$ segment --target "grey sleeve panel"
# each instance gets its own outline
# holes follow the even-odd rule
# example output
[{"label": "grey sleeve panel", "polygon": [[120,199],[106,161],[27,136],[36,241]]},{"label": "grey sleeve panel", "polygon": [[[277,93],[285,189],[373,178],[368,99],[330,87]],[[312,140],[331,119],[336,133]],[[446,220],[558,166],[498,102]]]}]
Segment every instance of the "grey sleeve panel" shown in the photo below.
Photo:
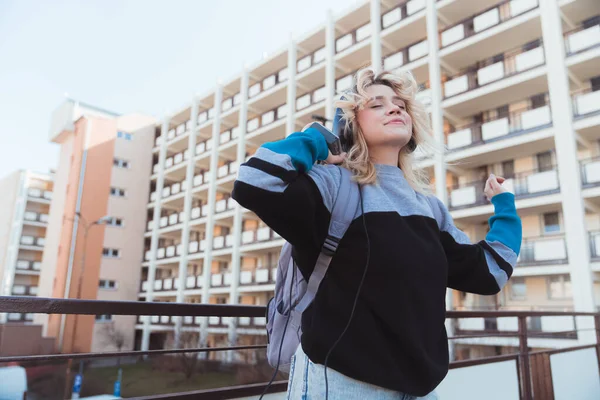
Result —
[{"label": "grey sleeve panel", "polygon": [[[338,167],[331,165],[314,165],[312,169],[306,173],[317,186],[322,197],[323,203],[331,213],[338,192],[341,175]],[[237,180],[252,186],[265,190],[278,193],[283,193],[290,183],[283,180],[279,177],[249,166],[242,164],[240,167]],[[253,157],[259,159],[276,167],[279,167],[293,174],[296,170],[289,155],[276,153],[269,149],[260,146]]]},{"label": "grey sleeve panel", "polygon": [[331,212],[339,190],[341,175],[339,168],[332,165],[316,165],[308,172],[308,176],[314,181],[320,192],[324,203],[327,209]]}]

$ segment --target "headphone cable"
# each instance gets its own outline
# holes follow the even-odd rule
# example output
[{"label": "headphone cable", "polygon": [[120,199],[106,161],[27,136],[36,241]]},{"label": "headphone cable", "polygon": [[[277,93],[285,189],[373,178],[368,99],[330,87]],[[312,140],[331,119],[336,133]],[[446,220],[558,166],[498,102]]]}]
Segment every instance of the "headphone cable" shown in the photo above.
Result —
[{"label": "headphone cable", "polygon": [[362,215],[363,225],[366,237],[367,245],[367,254],[365,267],[354,301],[350,316],[346,326],[338,338],[334,343],[327,353],[324,363],[324,372],[325,378],[326,394],[325,399],[328,400],[328,385],[327,368],[328,360],[333,350],[337,345],[340,341],[348,329],[352,321],[359,296],[361,290],[365,279],[369,264],[370,256],[370,242],[367,229],[365,216],[364,209],[361,187],[359,183],[359,188],[360,202]]}]

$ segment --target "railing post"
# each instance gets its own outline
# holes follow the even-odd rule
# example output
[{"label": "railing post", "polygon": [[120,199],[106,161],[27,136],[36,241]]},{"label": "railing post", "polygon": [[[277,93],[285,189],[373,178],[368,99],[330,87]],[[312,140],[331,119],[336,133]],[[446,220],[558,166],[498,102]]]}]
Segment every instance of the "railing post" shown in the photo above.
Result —
[{"label": "railing post", "polygon": [[531,383],[530,360],[527,339],[527,333],[526,316],[519,316],[518,319],[519,349],[519,360],[521,376],[520,375],[522,389],[521,393],[525,400],[532,400],[533,398]]}]

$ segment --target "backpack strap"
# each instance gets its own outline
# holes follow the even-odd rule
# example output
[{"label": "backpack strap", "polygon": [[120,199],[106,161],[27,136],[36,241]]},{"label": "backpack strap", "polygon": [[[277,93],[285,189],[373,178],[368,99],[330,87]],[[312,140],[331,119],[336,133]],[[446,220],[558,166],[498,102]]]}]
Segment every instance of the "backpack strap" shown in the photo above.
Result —
[{"label": "backpack strap", "polygon": [[349,170],[339,167],[341,174],[341,181],[336,200],[333,207],[331,215],[331,220],[328,233],[319,255],[313,271],[309,279],[306,291],[302,299],[294,309],[301,313],[311,304],[315,297],[318,289],[326,273],[332,258],[336,251],[340,241],[354,218],[359,202],[359,188],[358,184],[352,181],[352,176]]}]

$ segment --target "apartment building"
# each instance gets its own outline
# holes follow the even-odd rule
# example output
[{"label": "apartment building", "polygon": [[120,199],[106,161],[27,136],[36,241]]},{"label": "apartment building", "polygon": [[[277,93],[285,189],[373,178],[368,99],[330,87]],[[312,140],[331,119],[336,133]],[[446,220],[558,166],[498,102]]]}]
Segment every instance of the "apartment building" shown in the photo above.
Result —
[{"label": "apartment building", "polygon": [[[38,292],[43,250],[45,243],[48,224],[49,211],[53,188],[54,178],[53,173],[43,173],[27,170],[20,170],[12,173],[0,181],[0,187],[3,194],[1,202],[3,211],[0,217],[0,295],[36,296]],[[0,313],[0,323],[31,323],[34,315],[15,313]]]},{"label": "apartment building", "polygon": [[[262,143],[280,139],[311,122],[315,115],[332,119],[335,94],[351,87],[353,74],[364,66],[412,72],[422,89],[419,97],[429,106],[435,138],[449,148],[445,154],[433,156],[419,152],[419,167],[428,171],[435,194],[447,204],[457,225],[475,242],[484,238],[493,209],[483,196],[484,179],[492,172],[507,178],[506,186],[515,193],[524,228],[522,250],[514,277],[499,296],[479,296],[449,291],[448,306],[453,309],[597,310],[600,298],[600,2],[594,0],[415,0],[399,2],[370,0],[338,13],[327,12],[319,26],[299,38],[291,38],[286,46],[203,95],[194,97],[188,105],[157,123],[154,142],[140,291],[139,299],[147,301],[265,305],[273,292],[277,257],[283,240],[253,213],[240,207],[230,196],[238,168]],[[138,318],[136,345],[143,349],[174,345],[180,331],[200,332],[200,342],[212,346],[227,343],[251,344],[263,341],[265,318],[154,317]],[[528,320],[530,330],[541,335],[528,343],[535,348],[560,347],[582,338],[571,331],[583,326],[576,321],[547,317]],[[456,358],[463,358],[482,353],[509,351],[518,342],[510,338],[457,340]],[[516,319],[465,319],[451,329],[459,333],[516,329]]]},{"label": "apartment building", "polygon": [[[42,262],[39,295],[45,297],[109,300],[136,300],[139,286],[139,266],[143,255],[142,240],[146,216],[143,205],[148,195],[148,184],[155,119],[142,115],[119,115],[68,98],[53,114],[49,137],[50,141],[60,145],[59,162],[55,178],[55,190],[49,215],[47,240]],[[134,317],[108,315],[86,316],[38,315],[36,321],[44,326],[44,335],[56,338],[57,350],[65,352],[110,351],[133,348]]]}]

